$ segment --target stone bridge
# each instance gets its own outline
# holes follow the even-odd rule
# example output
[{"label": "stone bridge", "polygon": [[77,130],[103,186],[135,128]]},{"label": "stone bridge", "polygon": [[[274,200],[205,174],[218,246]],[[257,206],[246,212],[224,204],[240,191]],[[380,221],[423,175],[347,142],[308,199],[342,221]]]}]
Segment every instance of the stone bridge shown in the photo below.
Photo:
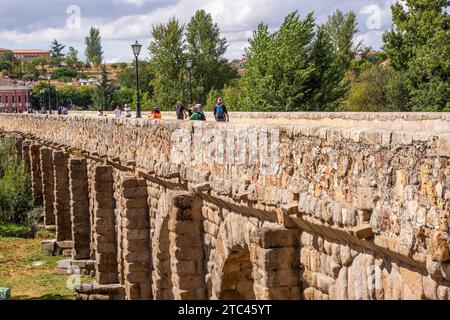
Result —
[{"label": "stone bridge", "polygon": [[94,264],[96,282],[76,287],[79,299],[310,299],[450,299],[449,211],[450,207],[450,114],[372,114],[300,113],[274,114],[231,114],[231,124],[195,122],[100,118],[81,116],[0,115],[0,135],[16,137],[18,152],[30,169],[34,201],[44,207],[46,226],[56,226],[58,248],[72,255],[70,267]]}]

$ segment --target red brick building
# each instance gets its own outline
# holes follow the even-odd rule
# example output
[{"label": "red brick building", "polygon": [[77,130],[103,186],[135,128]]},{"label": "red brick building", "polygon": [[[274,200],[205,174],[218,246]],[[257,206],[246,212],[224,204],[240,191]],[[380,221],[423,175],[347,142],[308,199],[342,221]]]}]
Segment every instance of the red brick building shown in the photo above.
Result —
[{"label": "red brick building", "polygon": [[25,112],[31,109],[32,103],[32,87],[22,82],[15,81],[8,79],[4,78],[0,78],[0,112],[12,113],[16,112],[21,113]]}]

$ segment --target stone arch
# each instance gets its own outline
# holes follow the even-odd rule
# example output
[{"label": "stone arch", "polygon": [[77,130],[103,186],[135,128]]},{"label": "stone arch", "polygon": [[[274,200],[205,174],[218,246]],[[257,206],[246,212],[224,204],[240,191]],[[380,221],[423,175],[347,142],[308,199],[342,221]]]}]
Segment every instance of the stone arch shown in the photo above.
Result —
[{"label": "stone arch", "polygon": [[221,209],[223,213],[223,219],[220,224],[219,230],[211,244],[209,249],[210,253],[207,259],[207,263],[208,273],[206,278],[209,298],[215,300],[221,299],[228,300],[237,299],[235,300],[255,299],[255,293],[253,287],[254,283],[253,279],[257,268],[251,252],[255,250],[254,245],[250,240],[250,235],[257,227],[255,223],[250,223],[249,218],[243,216],[225,209]]},{"label": "stone arch", "polygon": [[172,274],[171,267],[169,219],[170,221],[169,210],[169,204],[168,194],[164,193],[159,199],[158,208],[155,220],[155,230],[152,242],[153,262],[153,295],[156,300],[173,300],[173,293]]},{"label": "stone arch", "polygon": [[223,266],[223,273],[219,299],[224,300],[255,300],[253,270],[253,266],[250,257],[250,253],[247,247],[235,246],[230,251],[230,253]]},{"label": "stone arch", "polygon": [[207,263],[208,273],[206,278],[209,297],[214,300],[220,299],[229,300],[250,299],[261,300],[283,300],[300,299],[299,266],[300,261],[297,235],[292,231],[272,223],[264,223],[254,218],[248,217],[223,209],[224,214],[218,231],[211,241],[210,252]]}]

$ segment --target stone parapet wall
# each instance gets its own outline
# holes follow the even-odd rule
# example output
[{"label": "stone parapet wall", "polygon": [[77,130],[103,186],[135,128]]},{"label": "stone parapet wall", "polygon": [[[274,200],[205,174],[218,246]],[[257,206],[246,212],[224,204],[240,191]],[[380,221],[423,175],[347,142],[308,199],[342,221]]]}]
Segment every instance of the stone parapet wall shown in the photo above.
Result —
[{"label": "stone parapet wall", "polygon": [[[179,298],[244,299],[448,299],[450,263],[449,249],[450,197],[450,120],[447,114],[306,114],[293,114],[289,123],[258,122],[212,123],[115,119],[110,118],[0,115],[0,131],[12,133],[86,158],[87,175],[92,233],[91,257],[96,254],[98,278],[108,274],[102,284],[120,283],[124,287],[126,299],[175,299]],[[247,117],[270,118],[267,114],[252,114]],[[189,199],[186,204],[177,205],[177,199]],[[365,126],[365,122],[374,122],[372,127]],[[430,130],[432,122],[439,126]],[[108,170],[107,178],[100,170]]]}]

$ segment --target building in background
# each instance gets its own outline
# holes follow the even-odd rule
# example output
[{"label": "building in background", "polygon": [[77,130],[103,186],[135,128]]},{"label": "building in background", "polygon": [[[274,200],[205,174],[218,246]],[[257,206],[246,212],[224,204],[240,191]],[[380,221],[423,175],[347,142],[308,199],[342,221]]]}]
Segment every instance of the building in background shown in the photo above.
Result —
[{"label": "building in background", "polygon": [[23,62],[32,60],[32,59],[41,57],[44,58],[50,58],[50,51],[46,50],[12,50],[4,49],[0,48],[0,54],[6,51],[12,51],[14,55],[14,57],[17,61],[21,61]]},{"label": "building in background", "polygon": [[25,112],[31,109],[32,95],[32,87],[25,83],[5,78],[0,78],[0,112],[7,113],[15,113],[13,112],[21,113]]},{"label": "building in background", "polygon": [[236,59],[232,61],[231,60],[230,65],[236,68],[239,76],[243,76],[242,75],[245,71],[245,67],[246,59]]}]

